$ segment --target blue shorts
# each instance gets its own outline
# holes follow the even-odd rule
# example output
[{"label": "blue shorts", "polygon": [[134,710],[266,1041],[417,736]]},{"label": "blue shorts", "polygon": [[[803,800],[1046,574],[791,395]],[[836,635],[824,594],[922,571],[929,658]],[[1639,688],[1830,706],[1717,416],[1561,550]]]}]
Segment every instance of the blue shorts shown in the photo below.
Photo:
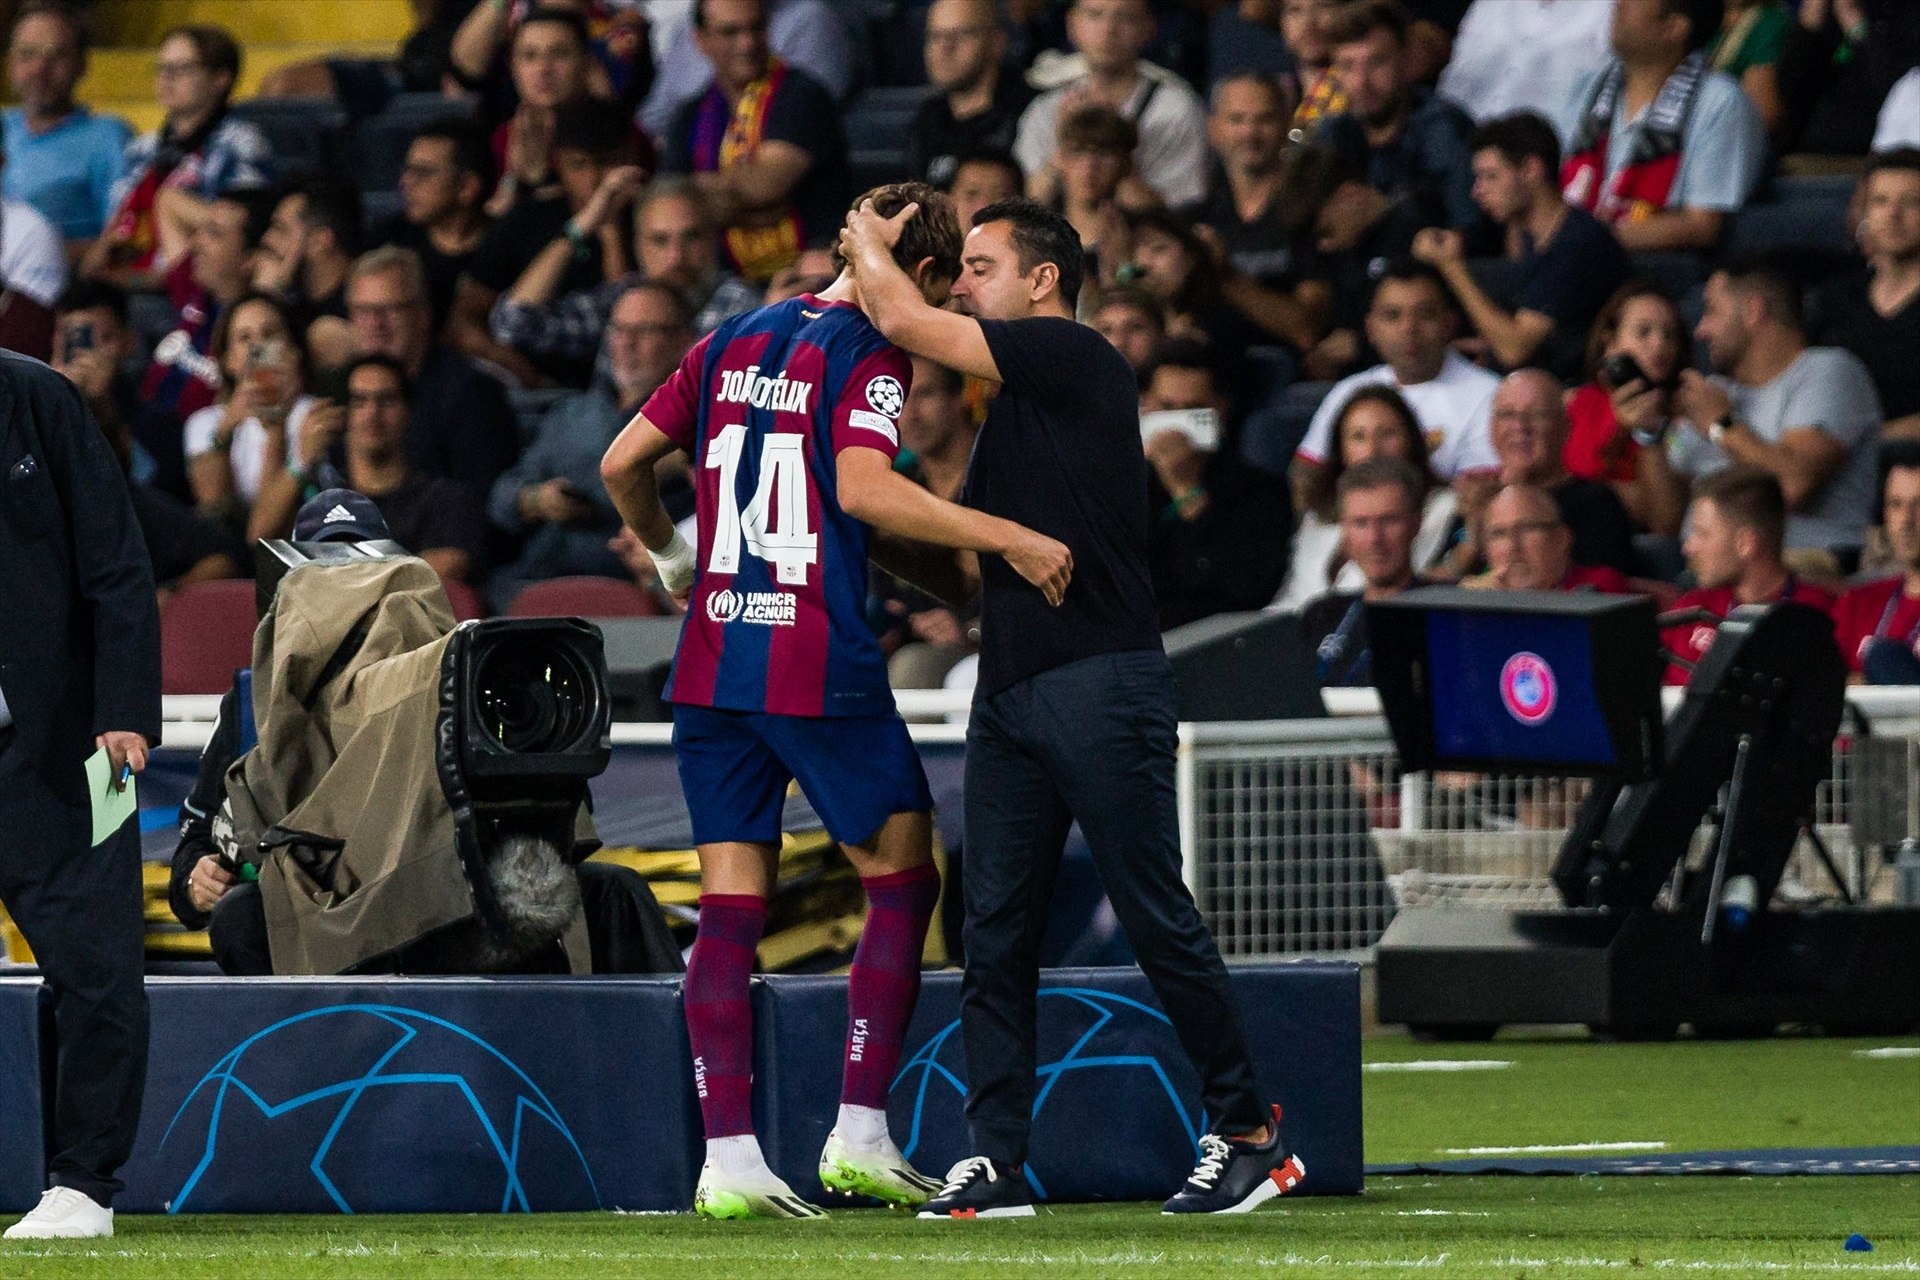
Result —
[{"label": "blue shorts", "polygon": [[787,786],[796,780],[833,839],[843,844],[861,844],[873,837],[894,813],[930,811],[933,805],[923,766],[905,725],[897,714],[867,717],[805,717],[675,705],[673,742],[696,845],[723,842],[779,843]]}]

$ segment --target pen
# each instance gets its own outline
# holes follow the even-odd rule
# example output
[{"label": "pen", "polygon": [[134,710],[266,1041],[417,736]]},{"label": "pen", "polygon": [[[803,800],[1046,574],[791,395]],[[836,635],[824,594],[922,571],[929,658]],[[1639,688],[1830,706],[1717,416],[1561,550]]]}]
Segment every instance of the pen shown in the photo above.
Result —
[{"label": "pen", "polygon": [[120,774],[118,789],[124,789],[131,776],[131,768],[130,764],[123,764]]}]

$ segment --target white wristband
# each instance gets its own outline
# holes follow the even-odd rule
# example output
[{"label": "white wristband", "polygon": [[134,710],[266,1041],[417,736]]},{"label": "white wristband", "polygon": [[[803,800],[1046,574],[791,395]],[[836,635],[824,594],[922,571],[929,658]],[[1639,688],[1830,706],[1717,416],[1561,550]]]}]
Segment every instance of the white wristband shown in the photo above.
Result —
[{"label": "white wristband", "polygon": [[660,551],[647,550],[654,562],[662,585],[669,593],[678,593],[690,589],[694,579],[697,563],[696,551],[676,527],[667,548]]}]

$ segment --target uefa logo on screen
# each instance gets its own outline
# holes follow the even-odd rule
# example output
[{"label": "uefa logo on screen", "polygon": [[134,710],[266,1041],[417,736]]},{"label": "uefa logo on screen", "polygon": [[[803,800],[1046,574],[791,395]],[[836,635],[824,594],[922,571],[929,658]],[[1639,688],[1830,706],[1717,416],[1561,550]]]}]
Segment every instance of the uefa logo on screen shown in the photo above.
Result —
[{"label": "uefa logo on screen", "polygon": [[1537,654],[1523,651],[1510,656],[1502,668],[1500,679],[1500,694],[1505,709],[1517,722],[1530,727],[1540,725],[1551,717],[1557,702],[1557,681],[1551,666]]}]

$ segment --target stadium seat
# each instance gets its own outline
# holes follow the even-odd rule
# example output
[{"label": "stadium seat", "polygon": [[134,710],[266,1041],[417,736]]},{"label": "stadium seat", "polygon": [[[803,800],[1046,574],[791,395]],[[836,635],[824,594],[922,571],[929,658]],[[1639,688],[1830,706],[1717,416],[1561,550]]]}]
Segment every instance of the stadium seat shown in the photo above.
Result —
[{"label": "stadium seat", "polygon": [[276,163],[282,172],[329,170],[336,164],[336,140],[348,122],[345,113],[334,100],[321,98],[253,98],[233,104],[232,116],[253,122],[267,136]]},{"label": "stadium seat", "polygon": [[513,598],[505,613],[510,617],[633,617],[656,616],[661,613],[660,605],[631,582],[611,577],[573,576],[532,583]]},{"label": "stadium seat", "polygon": [[255,584],[251,579],[230,579],[189,584],[174,592],[160,612],[163,694],[223,694],[230,688],[235,671],[250,666],[256,621]]},{"label": "stadium seat", "polygon": [[487,616],[487,609],[483,598],[476,589],[460,581],[443,578],[442,583],[456,622],[482,619]]},{"label": "stadium seat", "polygon": [[463,99],[449,99],[439,94],[398,94],[381,113],[362,120],[343,138],[342,152],[348,170],[363,193],[396,191],[408,146],[419,130],[431,123],[468,118],[472,112],[472,103]]},{"label": "stadium seat", "polygon": [[849,105],[844,121],[854,191],[859,191],[912,176],[906,173],[908,131],[916,110],[929,91],[923,86],[895,86],[865,90]]},{"label": "stadium seat", "polygon": [[1851,174],[1778,177],[1757,199],[1731,217],[1723,248],[1726,254],[1737,256],[1778,251],[1851,254],[1855,248],[1849,235],[1848,209],[1857,180]]}]

